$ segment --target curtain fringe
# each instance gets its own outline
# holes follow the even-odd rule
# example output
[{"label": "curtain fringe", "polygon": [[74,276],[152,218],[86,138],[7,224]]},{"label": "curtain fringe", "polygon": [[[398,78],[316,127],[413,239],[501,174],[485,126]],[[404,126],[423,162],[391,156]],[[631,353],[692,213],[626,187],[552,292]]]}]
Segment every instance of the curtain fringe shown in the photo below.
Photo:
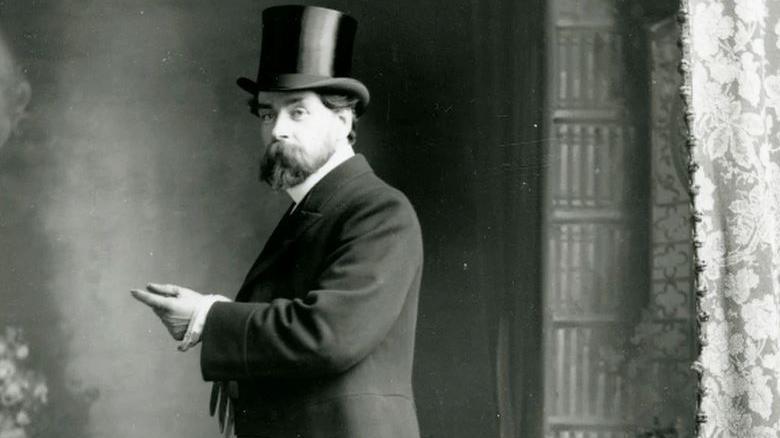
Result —
[{"label": "curtain fringe", "polygon": [[707,266],[706,261],[701,258],[700,250],[703,245],[700,235],[700,227],[703,217],[701,211],[697,209],[697,199],[699,188],[695,183],[695,175],[701,166],[695,161],[696,140],[692,134],[695,116],[693,106],[692,62],[690,22],[690,9],[689,0],[681,0],[679,13],[677,17],[681,30],[681,38],[679,43],[682,53],[682,57],[679,69],[683,77],[683,84],[680,88],[680,93],[683,100],[685,111],[685,121],[687,128],[686,143],[688,154],[688,183],[691,205],[692,243],[693,247],[696,326],[697,344],[696,360],[690,368],[696,373],[698,384],[694,434],[699,437],[703,426],[707,421],[707,417],[702,410],[702,403],[707,394],[703,384],[704,369],[701,359],[703,347],[707,345],[706,332],[702,329],[710,317],[703,309],[702,301],[708,293],[704,284],[703,274]]}]

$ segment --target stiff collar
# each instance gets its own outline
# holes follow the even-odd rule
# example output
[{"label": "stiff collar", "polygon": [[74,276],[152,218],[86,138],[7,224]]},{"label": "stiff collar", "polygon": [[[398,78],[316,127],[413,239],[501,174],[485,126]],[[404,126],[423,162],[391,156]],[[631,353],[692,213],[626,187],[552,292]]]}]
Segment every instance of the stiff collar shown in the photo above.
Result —
[{"label": "stiff collar", "polygon": [[325,175],[314,185],[296,208],[296,210],[304,211],[314,213],[320,212],[329,199],[344,185],[357,176],[373,171],[365,158],[362,154],[356,154],[338,165]]},{"label": "stiff collar", "polygon": [[293,207],[294,210],[297,206],[306,195],[324,176],[340,164],[355,155],[353,148],[349,147],[348,148],[338,149],[331,156],[323,165],[301,183],[286,190],[288,194],[292,199],[295,204]]}]

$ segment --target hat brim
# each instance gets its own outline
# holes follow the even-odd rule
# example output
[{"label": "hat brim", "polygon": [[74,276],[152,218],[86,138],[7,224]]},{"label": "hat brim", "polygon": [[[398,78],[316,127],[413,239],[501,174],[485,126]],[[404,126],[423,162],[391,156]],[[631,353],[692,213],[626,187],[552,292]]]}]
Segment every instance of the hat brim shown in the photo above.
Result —
[{"label": "hat brim", "polygon": [[370,95],[366,86],[356,79],[343,77],[336,78],[302,74],[292,73],[267,76],[256,82],[244,77],[238,78],[236,82],[239,87],[253,95],[261,91],[300,91],[304,90],[329,91],[348,94],[357,98],[358,103],[355,109],[358,115],[362,114],[369,103]]}]

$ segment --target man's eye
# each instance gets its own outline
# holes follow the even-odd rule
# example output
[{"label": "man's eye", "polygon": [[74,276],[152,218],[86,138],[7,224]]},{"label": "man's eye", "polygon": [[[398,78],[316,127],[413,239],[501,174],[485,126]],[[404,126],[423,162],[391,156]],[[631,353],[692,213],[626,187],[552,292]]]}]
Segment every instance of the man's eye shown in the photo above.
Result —
[{"label": "man's eye", "polygon": [[306,109],[300,108],[296,108],[291,111],[291,115],[294,120],[298,120],[305,116],[307,113]]},{"label": "man's eye", "polygon": [[260,113],[259,116],[262,122],[269,122],[273,120],[274,118],[274,114],[269,112],[265,112],[267,113]]}]

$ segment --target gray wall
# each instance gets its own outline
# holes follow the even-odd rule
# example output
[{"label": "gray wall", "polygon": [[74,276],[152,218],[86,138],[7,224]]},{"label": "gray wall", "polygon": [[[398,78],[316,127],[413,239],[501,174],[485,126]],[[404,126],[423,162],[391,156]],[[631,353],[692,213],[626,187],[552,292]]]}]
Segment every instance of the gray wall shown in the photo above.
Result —
[{"label": "gray wall", "polygon": [[[24,327],[33,346],[32,365],[48,375],[52,392],[47,417],[53,425],[40,436],[75,437],[215,436],[216,426],[206,413],[208,387],[199,379],[198,352],[179,353],[153,314],[130,300],[128,290],[151,281],[180,283],[198,290],[232,294],[289,200],[256,182],[256,162],[260,151],[258,122],[245,110],[246,95],[233,84],[236,76],[255,74],[260,33],[260,11],[273,3],[243,0],[231,2],[156,0],[6,0],[0,2],[0,26],[31,83],[33,94],[28,116],[18,133],[0,153],[0,322]],[[476,21],[469,0],[371,2],[343,0],[318,3],[348,11],[359,19],[355,72],[372,89],[373,101],[359,128],[358,146],[384,178],[406,192],[419,211],[424,233],[426,262],[419,323],[415,386],[424,437],[495,437],[498,429],[493,353],[495,296],[474,277],[483,255],[478,252],[476,214],[484,198],[495,197],[499,187],[487,179],[475,184],[475,149],[483,148],[475,129],[482,96],[475,78],[473,30],[493,25]]]}]

